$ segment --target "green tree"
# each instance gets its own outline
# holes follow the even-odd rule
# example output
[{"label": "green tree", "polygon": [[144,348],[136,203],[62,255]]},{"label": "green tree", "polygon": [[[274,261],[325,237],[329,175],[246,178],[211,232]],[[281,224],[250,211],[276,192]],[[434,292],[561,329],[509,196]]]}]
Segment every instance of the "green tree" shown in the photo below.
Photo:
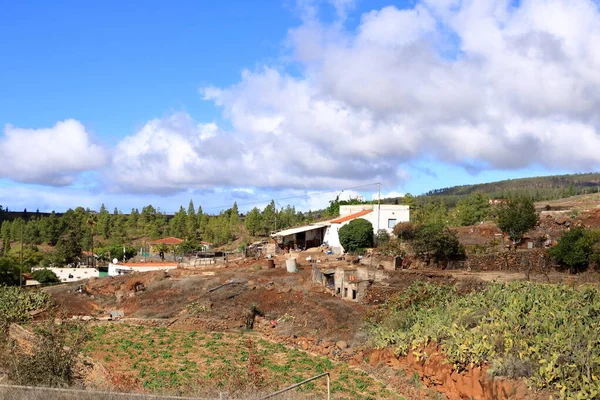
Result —
[{"label": "green tree", "polygon": [[229,219],[229,223],[232,231],[233,233],[237,233],[240,227],[240,220],[239,211],[238,207],[237,202],[234,202],[233,206],[230,211]]},{"label": "green tree", "polygon": [[5,285],[10,286],[14,286],[19,284],[20,271],[18,264],[14,259],[7,257],[2,257],[0,260],[0,286]]},{"label": "green tree", "polygon": [[482,193],[476,193],[464,200],[459,201],[456,207],[455,212],[456,218],[459,225],[464,226],[473,225],[483,221],[488,218],[491,212],[491,207],[488,199]]},{"label": "green tree", "polygon": [[373,247],[373,225],[368,221],[362,218],[358,218],[351,221],[346,225],[342,226],[338,231],[340,243],[347,252],[354,252],[360,249],[369,248]]},{"label": "green tree", "polygon": [[193,239],[195,239],[198,235],[198,217],[197,217],[193,202],[194,201],[190,200],[187,212],[187,219],[186,223],[187,237]]},{"label": "green tree", "polygon": [[250,235],[255,236],[261,229],[262,225],[261,214],[259,209],[255,207],[247,213],[245,221],[245,225],[246,229],[250,234]]},{"label": "green tree", "polygon": [[498,226],[504,234],[508,234],[511,241],[513,242],[513,246],[521,241],[525,233],[535,227],[538,221],[538,217],[533,203],[531,199],[524,197],[518,197],[513,199],[509,199],[506,203],[500,206],[497,211],[498,217]]},{"label": "green tree", "polygon": [[63,234],[57,243],[56,250],[62,262],[66,264],[77,264],[81,257],[82,251],[82,247],[79,238],[78,231],[70,230]]},{"label": "green tree", "polygon": [[588,231],[583,228],[575,228],[563,234],[559,240],[557,245],[550,249],[549,254],[563,269],[567,269],[572,273],[579,272],[587,268],[590,262],[598,260],[598,242],[600,238],[600,231]]},{"label": "green tree", "polygon": [[265,208],[261,214],[262,230],[265,236],[271,235],[271,232],[277,229],[277,210],[273,199]]},{"label": "green tree", "polygon": [[171,235],[180,238],[187,238],[187,213],[181,205],[179,211],[174,214],[173,218],[169,221],[170,231]]},{"label": "green tree", "polygon": [[452,259],[464,256],[464,249],[460,243],[456,232],[449,229],[441,224],[430,224],[428,225],[422,225],[417,228],[412,241],[411,246],[416,255],[420,258],[425,259],[432,259],[436,261],[442,261],[446,262]]},{"label": "green tree", "polygon": [[32,274],[35,280],[36,280],[42,284],[57,283],[61,282],[60,281],[60,280],[56,274],[51,270],[46,268],[42,269],[40,269],[33,272]]}]

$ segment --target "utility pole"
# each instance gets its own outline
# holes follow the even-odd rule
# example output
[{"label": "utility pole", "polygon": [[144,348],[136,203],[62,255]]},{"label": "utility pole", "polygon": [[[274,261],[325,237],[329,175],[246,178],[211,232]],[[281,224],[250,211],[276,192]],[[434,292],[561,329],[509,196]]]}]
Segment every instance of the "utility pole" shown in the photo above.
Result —
[{"label": "utility pole", "polygon": [[21,225],[21,243],[20,262],[20,267],[19,284],[20,288],[22,285],[22,281],[23,263],[23,257],[24,245],[23,247],[24,237],[23,233],[24,225],[24,221]]},{"label": "utility pole", "polygon": [[377,223],[377,235],[379,234],[380,224],[380,211],[381,193],[381,183],[378,183],[378,198]]}]

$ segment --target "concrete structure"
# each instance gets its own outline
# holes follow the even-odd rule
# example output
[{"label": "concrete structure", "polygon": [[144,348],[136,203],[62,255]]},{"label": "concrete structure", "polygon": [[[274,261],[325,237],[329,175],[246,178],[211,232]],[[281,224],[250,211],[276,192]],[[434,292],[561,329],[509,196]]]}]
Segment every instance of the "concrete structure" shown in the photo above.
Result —
[{"label": "concrete structure", "polygon": [[108,276],[116,276],[133,273],[134,272],[145,272],[161,270],[169,270],[177,268],[179,264],[178,263],[160,262],[154,263],[127,263],[119,264],[109,263],[108,270]]},{"label": "concrete structure", "polygon": [[[87,279],[96,277],[100,277],[100,272],[98,268],[63,268],[47,268],[55,273],[61,282],[73,282]],[[32,268],[33,271],[38,270],[45,269],[43,268]]]},{"label": "concrete structure", "polygon": [[302,249],[320,246],[324,241],[325,232],[330,222],[321,222],[300,227],[288,229],[275,233],[271,235],[280,246],[289,248],[290,249]]},{"label": "concrete structure", "polygon": [[312,273],[313,282],[320,284],[331,291],[336,296],[346,300],[359,302],[363,299],[372,283],[382,281],[386,276],[384,271],[372,269],[360,266],[354,267],[338,267],[334,269],[319,269],[317,265],[313,265],[313,275]]}]

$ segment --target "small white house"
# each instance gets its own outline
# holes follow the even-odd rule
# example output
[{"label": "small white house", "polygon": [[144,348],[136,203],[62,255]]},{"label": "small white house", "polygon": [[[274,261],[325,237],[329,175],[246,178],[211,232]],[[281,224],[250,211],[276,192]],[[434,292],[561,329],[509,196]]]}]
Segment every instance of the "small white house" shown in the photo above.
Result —
[{"label": "small white house", "polygon": [[354,219],[361,218],[368,220],[373,226],[373,230],[374,236],[380,230],[384,230],[391,234],[396,224],[402,222],[408,222],[410,219],[409,205],[393,205],[385,204],[381,205],[365,204],[363,205],[348,205],[340,206],[340,217],[333,219],[325,232],[323,241],[328,244],[335,254],[342,254],[344,250],[339,240],[339,236],[338,232],[341,227],[348,224]]},{"label": "small white house", "polygon": [[154,263],[109,263],[108,270],[108,276],[116,276],[128,274],[135,272],[145,272],[161,270],[169,270],[178,268],[178,263],[160,262]]},{"label": "small white house", "polygon": [[[55,273],[61,282],[73,282],[101,276],[100,275],[100,271],[96,268],[87,268],[84,267],[80,268],[47,268]],[[45,268],[36,268],[32,268],[33,271],[43,269]]]}]

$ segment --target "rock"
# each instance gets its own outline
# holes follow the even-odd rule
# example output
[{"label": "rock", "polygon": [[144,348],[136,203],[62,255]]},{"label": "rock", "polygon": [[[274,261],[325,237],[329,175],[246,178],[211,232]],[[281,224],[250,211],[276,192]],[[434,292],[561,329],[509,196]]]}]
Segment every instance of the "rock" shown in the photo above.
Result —
[{"label": "rock", "polygon": [[309,349],[309,344],[306,342],[302,342],[301,347],[302,349],[306,351],[307,350]]},{"label": "rock", "polygon": [[341,350],[343,350],[347,348],[348,346],[346,342],[344,341],[339,341],[336,343],[336,347]]}]

